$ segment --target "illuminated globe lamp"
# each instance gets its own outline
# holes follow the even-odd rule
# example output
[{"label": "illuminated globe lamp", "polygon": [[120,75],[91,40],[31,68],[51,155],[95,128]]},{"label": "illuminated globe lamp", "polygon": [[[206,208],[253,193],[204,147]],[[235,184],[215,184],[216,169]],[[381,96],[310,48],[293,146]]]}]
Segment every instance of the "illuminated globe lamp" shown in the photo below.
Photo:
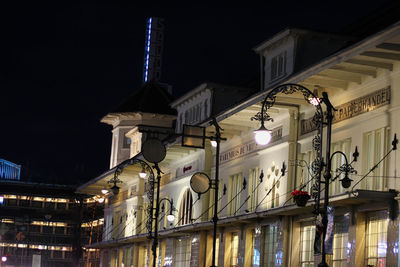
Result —
[{"label": "illuminated globe lamp", "polygon": [[175,218],[176,217],[172,214],[172,210],[171,209],[170,214],[167,215],[167,221],[171,223],[174,222]]},{"label": "illuminated globe lamp", "polygon": [[144,166],[141,171],[142,172],[138,172],[140,173],[138,174],[140,178],[144,179],[147,175],[147,173],[145,171]]},{"label": "illuminated globe lamp", "polygon": [[[173,223],[175,219],[175,215],[174,217],[173,212],[175,209],[173,205],[173,201],[171,198],[171,200],[164,198],[166,199],[161,199],[161,201],[160,202],[164,200],[169,202],[170,203],[170,207],[169,214],[167,216],[167,221],[171,223]],[[164,212],[165,208],[164,203],[161,208],[161,211]]]},{"label": "illuminated globe lamp", "polygon": [[258,145],[265,145],[269,144],[272,138],[271,131],[266,128],[265,127],[263,123],[259,129],[254,131],[255,136],[255,140]]},{"label": "illuminated globe lamp", "polygon": [[215,147],[213,148],[217,147],[217,141],[213,140],[210,141],[212,147]]},{"label": "illuminated globe lamp", "polygon": [[1,259],[2,262],[7,262],[7,256],[2,256]]}]

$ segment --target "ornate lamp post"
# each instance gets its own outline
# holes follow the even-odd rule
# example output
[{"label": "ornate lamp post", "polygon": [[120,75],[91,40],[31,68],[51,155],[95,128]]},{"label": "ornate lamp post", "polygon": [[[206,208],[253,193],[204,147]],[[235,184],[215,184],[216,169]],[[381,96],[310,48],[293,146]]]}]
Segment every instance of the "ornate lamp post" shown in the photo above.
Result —
[{"label": "ornate lamp post", "polygon": [[184,125],[184,128],[182,141],[182,145],[190,147],[204,148],[205,139],[211,140],[212,146],[216,148],[215,161],[215,177],[213,181],[204,173],[197,173],[192,176],[191,183],[191,187],[194,191],[200,195],[206,192],[213,186],[214,190],[214,204],[213,227],[213,246],[212,263],[211,267],[215,267],[216,243],[217,232],[218,212],[219,169],[220,142],[227,139],[222,137],[221,136],[221,128],[218,124],[214,117],[212,123],[214,125],[216,132],[214,136],[205,136],[205,128],[197,126]]},{"label": "ornate lamp post", "polygon": [[[313,122],[317,127],[317,132],[312,142],[312,147],[317,153],[316,158],[312,164],[313,178],[315,181],[313,188],[313,195],[316,201],[314,214],[322,214],[323,233],[322,252],[322,258],[321,263],[317,266],[322,267],[328,266],[326,260],[325,240],[328,221],[329,189],[329,185],[331,177],[331,162],[334,155],[339,154],[345,158],[346,163],[338,169],[345,172],[345,176],[341,181],[343,187],[346,188],[350,187],[352,181],[348,176],[349,173],[355,172],[344,153],[340,151],[336,151],[332,155],[330,150],[333,115],[334,108],[330,102],[326,92],[322,93],[323,97],[319,98],[312,92],[305,87],[297,84],[283,84],[272,89],[267,95],[263,101],[261,111],[250,119],[261,121],[261,126],[258,130],[254,131],[257,144],[261,145],[265,145],[269,143],[271,139],[271,131],[265,127],[264,122],[273,120],[266,111],[274,105],[276,101],[276,96],[278,93],[291,94],[298,92],[302,94],[305,100],[317,108],[313,118]],[[323,162],[322,154],[323,134],[323,127],[327,126],[326,143],[326,155],[327,163]],[[325,185],[324,194],[324,208],[320,210],[321,183]],[[326,107],[326,114],[325,119],[321,103],[324,103]],[[322,167],[325,167],[324,180],[321,180]],[[356,147],[356,152],[353,154],[355,162],[357,159],[358,153]]]},{"label": "ornate lamp post", "polygon": [[[154,217],[153,219],[154,203],[154,192],[156,182],[157,184],[157,190],[156,217],[155,221],[157,222],[158,218],[159,208],[159,191],[161,175],[161,171],[158,166],[158,162],[162,161],[165,157],[166,153],[165,151],[165,147],[159,145],[162,144],[160,140],[154,139],[148,139],[144,144],[142,149],[144,158],[150,162],[155,163],[154,167],[157,171],[157,183],[155,180],[153,171],[151,166],[146,162],[142,160],[135,158],[129,159],[119,164],[114,173],[114,177],[107,182],[113,185],[110,189],[115,196],[119,193],[119,187],[116,185],[123,182],[117,177],[122,173],[124,168],[127,166],[139,163],[141,167],[141,170],[138,174],[140,178],[144,178],[148,177],[148,188],[145,188],[147,195],[150,204],[148,208],[147,213],[149,217],[146,224],[148,231],[148,235],[149,239],[154,238],[153,243],[153,248],[155,244],[155,248],[153,249],[154,261],[154,265],[155,267],[156,256],[157,238],[158,230],[155,226],[154,237],[152,232],[153,230],[153,225]],[[107,193],[109,189],[104,189],[101,191]]]}]

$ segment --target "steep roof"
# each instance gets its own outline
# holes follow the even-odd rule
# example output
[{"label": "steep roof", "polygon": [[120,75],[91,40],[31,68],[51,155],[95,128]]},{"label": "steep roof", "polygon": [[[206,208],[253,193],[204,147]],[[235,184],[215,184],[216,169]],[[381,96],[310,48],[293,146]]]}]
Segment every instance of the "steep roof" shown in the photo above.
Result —
[{"label": "steep roof", "polygon": [[132,112],[140,112],[161,114],[176,115],[176,111],[169,106],[172,99],[172,97],[167,91],[164,87],[157,83],[151,82],[147,82],[119,105],[118,107],[111,111],[111,113]]}]

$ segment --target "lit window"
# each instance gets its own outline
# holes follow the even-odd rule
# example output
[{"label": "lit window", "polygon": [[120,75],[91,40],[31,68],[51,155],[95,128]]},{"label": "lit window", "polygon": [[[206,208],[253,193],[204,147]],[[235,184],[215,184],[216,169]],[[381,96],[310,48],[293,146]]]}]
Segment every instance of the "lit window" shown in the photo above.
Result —
[{"label": "lit window", "polygon": [[386,266],[387,240],[387,231],[388,225],[387,212],[385,211],[383,212],[377,212],[369,214],[367,221],[367,232],[365,250],[366,248],[366,254],[365,265],[380,266]]},{"label": "lit window", "polygon": [[301,231],[300,252],[300,266],[303,267],[314,266],[314,251],[313,247],[315,236],[315,226],[313,225],[307,225],[309,226],[305,226],[301,227]]},{"label": "lit window", "polygon": [[189,238],[179,238],[174,240],[174,256],[175,262],[174,266],[179,267],[188,267],[190,266],[191,248],[191,239]]},{"label": "lit window", "polygon": [[[364,132],[363,143],[363,173],[366,173],[380,161],[388,151],[388,128],[383,128],[365,133]],[[362,183],[364,189],[371,190],[384,190],[387,186],[386,179],[382,178],[386,175],[387,171],[387,160],[384,160],[371,172],[369,176],[364,179]]]},{"label": "lit window", "polygon": [[341,221],[335,221],[334,227],[335,227],[334,231],[333,248],[332,266],[335,267],[347,266],[347,259],[348,261],[350,254],[349,256],[350,251],[348,245],[348,237],[349,219],[345,217],[346,218]]},{"label": "lit window", "polygon": [[264,244],[263,259],[263,267],[272,266],[281,266],[282,262],[282,258],[276,257],[278,256],[277,251],[277,244],[278,246],[277,237],[277,226],[275,225],[269,225],[264,228],[263,240]]},{"label": "lit window", "polygon": [[242,173],[238,173],[240,174],[231,175],[229,178],[228,202],[229,203],[228,208],[228,215],[233,215],[238,212],[238,210],[240,207],[240,194],[242,186]]},{"label": "lit window", "polygon": [[231,267],[235,267],[238,266],[238,256],[239,240],[238,233],[232,233],[231,246]]},{"label": "lit window", "polygon": [[313,184],[313,180],[312,179],[313,175],[311,166],[316,157],[316,153],[313,149],[313,151],[308,151],[299,155],[299,160],[297,166],[296,164],[298,177],[299,184],[297,184],[298,187],[302,187],[304,189],[301,189],[310,193],[312,192],[311,188]]},{"label": "lit window", "polygon": [[[348,160],[351,160],[351,139],[350,138],[343,140],[331,144],[331,153],[334,153],[336,151],[341,151],[345,154]],[[345,192],[345,187],[344,189],[341,185],[340,179],[343,179],[345,174],[343,172],[330,186],[330,194],[333,195]],[[336,154],[332,160],[332,172],[333,170],[332,178],[335,178],[337,174],[336,173],[336,169],[346,163],[345,158],[340,154]]]},{"label": "lit window", "polygon": [[257,187],[259,183],[259,168],[254,168],[249,170],[249,179],[248,194],[250,197],[250,199],[248,201],[248,210],[250,211],[254,211],[258,203],[258,187]]},{"label": "lit window", "polygon": [[[214,206],[215,192],[213,187],[209,192],[209,219],[213,218],[214,212]],[[220,210],[222,207],[223,186],[223,184],[221,180],[219,180],[218,193],[218,209]]]}]

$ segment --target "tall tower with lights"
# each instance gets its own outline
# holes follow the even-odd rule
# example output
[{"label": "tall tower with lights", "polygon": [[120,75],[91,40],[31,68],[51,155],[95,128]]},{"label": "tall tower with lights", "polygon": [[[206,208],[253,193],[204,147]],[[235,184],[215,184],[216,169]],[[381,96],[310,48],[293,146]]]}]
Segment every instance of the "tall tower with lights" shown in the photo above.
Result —
[{"label": "tall tower with lights", "polygon": [[159,82],[161,78],[161,64],[163,48],[164,32],[164,20],[161,18],[151,17],[147,20],[146,27],[145,50],[144,56],[143,83],[151,81],[155,82]]}]

